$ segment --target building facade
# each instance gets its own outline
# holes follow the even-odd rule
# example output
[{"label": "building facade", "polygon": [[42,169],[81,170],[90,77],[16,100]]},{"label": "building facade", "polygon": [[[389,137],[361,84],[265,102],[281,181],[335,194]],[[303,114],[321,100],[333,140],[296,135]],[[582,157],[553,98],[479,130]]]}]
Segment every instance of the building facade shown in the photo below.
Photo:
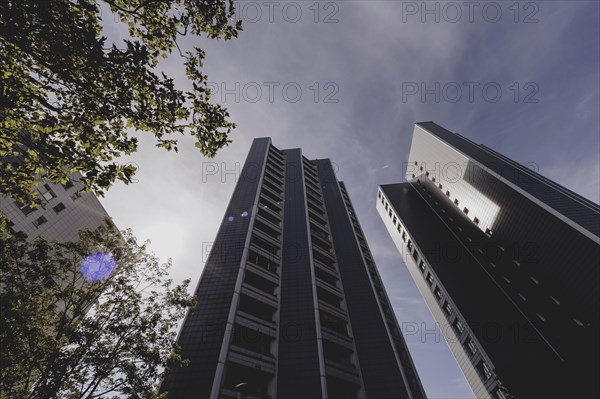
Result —
[{"label": "building facade", "polygon": [[41,184],[36,188],[42,200],[42,205],[32,207],[28,204],[21,204],[8,197],[0,196],[0,209],[9,219],[9,229],[27,234],[28,239],[32,240],[40,236],[50,241],[55,240],[61,242],[78,241],[78,231],[87,228],[93,231],[104,224],[104,220],[109,216],[97,198],[93,193],[82,191],[84,187],[78,180],[79,174],[75,173],[72,178],[64,185],[47,182]]},{"label": "building facade", "polygon": [[189,366],[170,369],[160,388],[174,398],[375,398],[424,398],[424,393],[344,184],[337,180],[329,159],[309,161],[299,149],[277,150],[268,137],[254,140],[196,290],[197,308],[187,314],[178,338],[183,358],[189,359]]},{"label": "building facade", "polygon": [[540,397],[599,397],[598,380],[600,359],[598,322],[599,313],[600,206],[490,149],[451,132],[431,122],[415,124],[404,183],[381,185],[377,195],[377,209],[415,282],[430,309],[477,398]]}]

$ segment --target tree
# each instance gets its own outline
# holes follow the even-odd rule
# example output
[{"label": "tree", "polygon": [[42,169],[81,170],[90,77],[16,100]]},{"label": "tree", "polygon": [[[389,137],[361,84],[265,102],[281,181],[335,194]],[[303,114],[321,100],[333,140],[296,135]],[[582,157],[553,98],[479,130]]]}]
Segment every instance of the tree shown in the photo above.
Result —
[{"label": "tree", "polygon": [[109,226],[93,231],[80,231],[80,241],[73,243],[51,243],[39,238],[32,242],[27,241],[21,233],[7,234],[5,221],[0,238],[0,397],[29,399],[119,397],[144,398],[160,398],[155,385],[167,366],[185,364],[179,356],[174,329],[194,300],[185,290],[190,280],[173,287],[171,280],[164,280],[171,263],[159,264],[158,259],[146,251],[146,244],[138,245],[130,231],[119,232]]},{"label": "tree", "polygon": [[[136,169],[131,165],[119,165],[113,161],[120,156],[131,154],[137,150],[137,141],[131,131],[148,132],[156,137],[158,147],[177,151],[176,133],[193,135],[198,140],[195,144],[203,155],[211,157],[221,148],[229,143],[229,133],[236,125],[228,120],[229,114],[223,107],[209,103],[210,95],[206,76],[201,71],[205,54],[198,46],[189,51],[182,51],[178,42],[184,36],[230,39],[236,37],[241,29],[241,21],[234,21],[234,0],[2,0],[0,4],[0,157],[0,193],[25,203],[39,201],[33,190],[34,186],[44,180],[65,184],[72,172],[79,171],[86,188],[100,195],[117,180],[130,183]],[[185,91],[176,88],[173,78],[158,72],[160,60],[168,57],[174,50],[181,58],[191,90]],[[101,4],[123,24],[128,26],[129,38],[120,43],[108,43],[102,32]]]}]

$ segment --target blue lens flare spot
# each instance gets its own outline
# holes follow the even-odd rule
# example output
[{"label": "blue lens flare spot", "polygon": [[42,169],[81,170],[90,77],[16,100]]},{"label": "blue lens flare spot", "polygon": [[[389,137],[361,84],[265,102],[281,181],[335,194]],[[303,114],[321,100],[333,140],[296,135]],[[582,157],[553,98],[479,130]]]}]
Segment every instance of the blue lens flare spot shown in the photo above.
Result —
[{"label": "blue lens flare spot", "polygon": [[90,281],[98,281],[107,279],[111,274],[116,266],[116,262],[112,254],[104,252],[105,253],[95,253],[85,258],[80,267],[81,272],[86,279]]},{"label": "blue lens flare spot", "polygon": [[241,215],[243,217],[248,217],[248,215],[249,215],[247,211],[243,211]]},{"label": "blue lens flare spot", "polygon": [[229,216],[227,220],[230,222],[231,222],[235,219],[234,218],[233,216]]}]

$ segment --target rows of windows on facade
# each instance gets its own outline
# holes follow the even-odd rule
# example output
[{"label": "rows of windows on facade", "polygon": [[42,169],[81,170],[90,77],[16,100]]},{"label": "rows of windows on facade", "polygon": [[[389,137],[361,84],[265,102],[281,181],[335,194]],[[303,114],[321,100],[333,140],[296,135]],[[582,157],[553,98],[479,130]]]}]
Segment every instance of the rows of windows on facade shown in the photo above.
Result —
[{"label": "rows of windows on facade", "polygon": [[[600,230],[600,206],[482,145],[478,145],[431,122],[417,124],[414,129],[405,182],[380,186],[377,196],[377,209],[416,284],[434,316],[476,397],[503,399],[507,397],[599,397],[600,354],[598,345]],[[463,173],[450,176],[444,173],[444,165],[464,165]]]},{"label": "rows of windows on facade", "polygon": [[65,184],[56,184],[49,182],[43,182],[34,188],[41,200],[41,204],[21,203],[5,196],[0,196],[0,210],[9,218],[8,229],[13,232],[19,231],[27,235],[28,241],[40,236],[50,241],[55,240],[62,242],[74,241],[78,240],[78,232],[83,229],[95,230],[104,224],[108,214],[94,194],[83,190],[84,186],[79,180],[79,174],[75,173]]}]

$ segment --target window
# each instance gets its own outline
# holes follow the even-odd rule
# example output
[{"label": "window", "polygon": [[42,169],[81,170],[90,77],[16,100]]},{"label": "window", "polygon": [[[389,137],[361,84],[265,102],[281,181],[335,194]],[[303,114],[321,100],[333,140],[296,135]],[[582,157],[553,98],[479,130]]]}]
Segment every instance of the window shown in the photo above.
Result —
[{"label": "window", "polygon": [[465,207],[464,206],[463,211],[466,215],[467,214],[469,213],[469,210]]},{"label": "window", "polygon": [[65,206],[62,202],[53,207],[53,209],[57,214],[61,212],[63,210],[67,208]]},{"label": "window", "polygon": [[397,223],[397,219],[395,215],[393,217],[393,224],[396,225]]},{"label": "window", "polygon": [[499,388],[495,391],[495,395],[497,399],[507,399],[507,397],[504,392],[501,388]]},{"label": "window", "polygon": [[537,285],[539,285],[539,280],[538,280],[535,278],[531,276],[530,275],[530,279]]},{"label": "window", "polygon": [[433,277],[431,273],[432,272],[428,272],[426,279],[427,283],[431,286],[433,283]]},{"label": "window", "polygon": [[471,337],[468,337],[466,341],[465,340],[465,345],[468,349],[471,355],[473,355],[477,353],[477,347]]},{"label": "window", "polygon": [[404,232],[402,232],[402,237],[403,241],[407,242],[406,241],[406,233]]},{"label": "window", "polygon": [[450,197],[450,192],[448,191],[446,191],[446,196]]},{"label": "window", "polygon": [[390,207],[388,214],[390,218],[391,216],[392,218],[392,211]]},{"label": "window", "polygon": [[378,192],[378,198],[381,199],[382,198],[381,193],[382,192]]},{"label": "window", "polygon": [[414,165],[417,166],[418,164],[417,160],[416,162],[415,160]]},{"label": "window", "polygon": [[81,193],[79,192],[75,192],[71,197],[72,200],[74,201],[78,199],[79,198],[81,198]]},{"label": "window", "polygon": [[[476,225],[478,225],[480,221],[476,216],[473,220]],[[489,229],[488,230],[489,232]]]},{"label": "window", "polygon": [[25,214],[23,215],[28,215],[36,210],[37,210],[37,207],[35,206],[31,206],[33,205],[32,202],[28,202],[25,204],[21,204],[15,201],[15,205]]},{"label": "window", "polygon": [[584,325],[581,321],[577,319],[573,319],[574,322],[580,327],[584,327]]},{"label": "window", "polygon": [[425,174],[427,176],[429,176],[429,172],[427,170]]},{"label": "window", "polygon": [[450,302],[446,301],[444,304],[443,309],[446,314],[448,316],[452,314],[453,310],[453,308]]},{"label": "window", "polygon": [[418,253],[416,249],[415,248],[412,254],[413,259],[416,261],[418,261]]},{"label": "window", "polygon": [[503,277],[506,282],[509,283],[510,283],[510,279],[509,279],[505,276]]},{"label": "window", "polygon": [[513,263],[518,267],[522,266],[521,265],[521,263],[519,261],[515,260],[513,260]]},{"label": "window", "polygon": [[400,233],[402,231],[401,226],[399,223],[397,226],[397,231]]},{"label": "window", "polygon": [[438,185],[439,189],[442,189],[443,187],[441,183]]},{"label": "window", "polygon": [[488,227],[485,231],[485,233],[489,236],[493,235],[492,234],[492,232]]},{"label": "window", "polygon": [[40,190],[39,191],[42,196],[46,201],[50,201],[52,199],[56,197],[56,194],[53,192],[48,184],[44,184]]},{"label": "window", "polygon": [[36,228],[47,222],[47,219],[43,216],[41,216],[32,222],[33,224]]},{"label": "window", "polygon": [[536,313],[536,314],[541,321],[545,321],[546,320],[544,316],[539,313]]},{"label": "window", "polygon": [[64,184],[63,185],[64,189],[66,190],[74,186],[71,180],[66,180],[68,181]]},{"label": "window", "polygon": [[385,203],[385,209],[387,212],[389,208],[388,203]]},{"label": "window", "polygon": [[419,268],[423,274],[425,271],[425,265],[422,259],[421,262],[419,264]]},{"label": "window", "polygon": [[432,177],[432,182],[435,182],[436,180],[436,178],[434,177]]},{"label": "window", "polygon": [[420,171],[423,171],[423,166],[421,166],[420,169]]},{"label": "window", "polygon": [[438,300],[440,300],[442,296],[441,292],[441,288],[440,290],[439,286],[436,286],[434,290],[434,294]]},{"label": "window", "polygon": [[478,364],[480,365],[477,367],[479,372],[486,380],[490,378],[492,375],[491,370],[487,364],[486,362],[482,361]]},{"label": "window", "polygon": [[457,318],[454,323],[453,325],[456,331],[459,335],[463,333],[464,331],[464,327],[460,319]]},{"label": "window", "polygon": [[460,204],[459,203],[458,199],[455,198],[454,203],[456,205]]},{"label": "window", "polygon": [[415,178],[415,174],[412,174],[412,178]]},{"label": "window", "polygon": [[556,305],[560,305],[560,301],[554,297],[552,296],[550,296],[550,298]]},{"label": "window", "polygon": [[521,299],[521,300],[526,301],[526,298],[523,294],[519,293],[518,294]]}]

